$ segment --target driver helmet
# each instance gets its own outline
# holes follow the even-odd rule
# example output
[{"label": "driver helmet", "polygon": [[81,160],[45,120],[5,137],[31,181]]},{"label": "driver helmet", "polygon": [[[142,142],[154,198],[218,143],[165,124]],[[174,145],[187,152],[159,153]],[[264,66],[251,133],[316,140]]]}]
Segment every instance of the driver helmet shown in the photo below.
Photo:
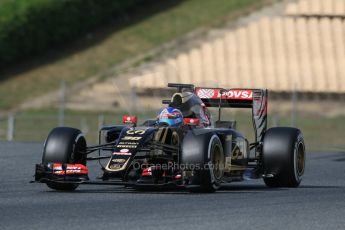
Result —
[{"label": "driver helmet", "polygon": [[179,126],[183,124],[183,118],[182,114],[180,110],[172,107],[168,107],[161,110],[158,116],[158,125],[172,126],[173,127]]}]

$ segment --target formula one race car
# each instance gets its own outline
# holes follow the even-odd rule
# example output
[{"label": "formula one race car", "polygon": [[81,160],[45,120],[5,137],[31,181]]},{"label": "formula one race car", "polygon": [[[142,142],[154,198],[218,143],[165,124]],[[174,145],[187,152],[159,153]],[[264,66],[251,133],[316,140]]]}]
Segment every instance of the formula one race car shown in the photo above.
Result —
[{"label": "formula one race car", "polygon": [[[66,127],[59,127],[52,130],[45,142],[43,152],[42,163],[36,165],[35,181],[45,183],[51,188],[57,190],[74,190],[81,184],[98,184],[121,185],[138,189],[149,188],[181,187],[193,192],[214,192],[223,184],[235,181],[241,181],[248,177],[255,179],[262,178],[268,187],[296,187],[300,184],[305,166],[305,145],[301,131],[295,128],[281,127],[275,127],[267,130],[267,90],[257,89],[231,89],[194,87],[193,85],[168,83],[168,87],[177,88],[171,100],[163,100],[163,104],[167,104],[173,111],[163,110],[160,117],[167,122],[159,122],[159,119],[147,120],[141,125],[137,126],[137,116],[123,116],[124,125],[105,126],[99,130],[99,144],[94,146],[87,146],[86,141],[80,130]],[[255,142],[249,144],[247,139],[236,129],[236,122],[221,120],[221,112],[223,108],[252,108],[252,118],[255,134]],[[107,164],[102,167],[103,175],[97,180],[89,181],[87,162],[91,160],[108,159]],[[215,107],[219,109],[218,119],[212,124],[207,107]],[[90,153],[98,153],[91,158]]]}]

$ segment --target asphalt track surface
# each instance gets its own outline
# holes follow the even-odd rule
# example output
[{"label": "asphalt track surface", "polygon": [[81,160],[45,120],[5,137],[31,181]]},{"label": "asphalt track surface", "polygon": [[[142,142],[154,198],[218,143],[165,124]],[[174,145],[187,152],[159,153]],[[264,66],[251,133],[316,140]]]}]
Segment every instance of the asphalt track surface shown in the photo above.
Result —
[{"label": "asphalt track surface", "polygon": [[[30,184],[29,181],[33,179],[34,169],[34,164],[40,161],[42,144],[24,143],[12,143],[0,142],[0,168],[1,172],[0,195],[0,230],[15,229],[140,229],[253,229],[259,230],[264,229],[345,229],[345,153],[311,153],[307,155],[307,169],[301,186],[296,189],[267,189],[261,180],[247,181],[243,183],[232,184],[213,194],[190,194],[184,191],[144,192],[138,192],[118,186],[99,186],[87,185],[81,186],[73,193],[54,192],[42,184]],[[93,170],[95,165],[90,165]]]}]

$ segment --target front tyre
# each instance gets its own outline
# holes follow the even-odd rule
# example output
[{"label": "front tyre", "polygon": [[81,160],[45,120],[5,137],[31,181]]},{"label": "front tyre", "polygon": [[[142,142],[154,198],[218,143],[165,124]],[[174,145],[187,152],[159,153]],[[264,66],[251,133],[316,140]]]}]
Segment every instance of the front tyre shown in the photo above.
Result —
[{"label": "front tyre", "polygon": [[66,192],[70,191],[74,191],[78,186],[77,184],[66,184],[55,182],[47,182],[46,185],[50,188],[54,190],[61,191],[66,191]]},{"label": "front tyre", "polygon": [[268,177],[264,178],[265,184],[269,187],[298,187],[302,180],[305,168],[305,145],[302,133],[299,129],[284,127],[275,127],[277,128],[272,128],[267,131],[264,137],[263,146],[263,163],[265,175],[273,175],[273,177]]},{"label": "front tyre", "polygon": [[206,162],[205,162],[202,170],[195,171],[195,174],[193,180],[193,184],[198,184],[198,187],[193,187],[189,189],[192,192],[214,192],[219,189],[223,175],[224,171],[224,162],[225,162],[223,149],[222,144],[218,136],[214,134],[210,139],[205,153],[207,153]]},{"label": "front tyre", "polygon": [[[42,160],[42,164],[53,163],[59,163],[66,164],[64,163],[77,164],[81,164],[86,165],[86,155],[82,153],[84,153],[86,149],[86,141],[84,136],[80,130],[72,128],[64,127],[59,127],[52,130],[49,135],[44,145]],[[47,186],[52,189],[62,191],[71,191],[75,190],[78,186],[78,184],[70,184],[54,182],[47,182]]]}]

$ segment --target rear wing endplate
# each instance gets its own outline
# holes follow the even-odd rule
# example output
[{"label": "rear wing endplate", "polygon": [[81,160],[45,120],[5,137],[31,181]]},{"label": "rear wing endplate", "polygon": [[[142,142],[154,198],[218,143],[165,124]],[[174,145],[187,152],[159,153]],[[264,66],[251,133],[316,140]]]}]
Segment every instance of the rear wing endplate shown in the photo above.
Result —
[{"label": "rear wing endplate", "polygon": [[266,131],[267,127],[267,94],[268,94],[266,89],[233,89],[211,88],[207,88],[195,87],[195,93],[203,102],[207,107],[234,108],[252,108],[252,115],[254,130],[255,130],[256,142],[260,142],[263,140],[263,136]]}]

